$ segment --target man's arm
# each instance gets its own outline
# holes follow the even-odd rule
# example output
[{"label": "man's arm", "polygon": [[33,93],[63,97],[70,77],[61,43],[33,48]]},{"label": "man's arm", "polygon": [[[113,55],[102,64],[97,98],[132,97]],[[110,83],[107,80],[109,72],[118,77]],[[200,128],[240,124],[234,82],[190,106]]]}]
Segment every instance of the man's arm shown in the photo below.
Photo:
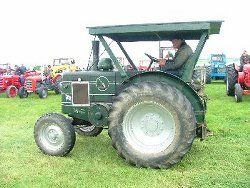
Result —
[{"label": "man's arm", "polygon": [[176,52],[175,58],[173,63],[169,62],[167,62],[166,66],[166,70],[167,69],[171,70],[178,69],[183,66],[183,65],[188,59],[192,54],[193,53],[191,48],[188,46],[185,47]]}]

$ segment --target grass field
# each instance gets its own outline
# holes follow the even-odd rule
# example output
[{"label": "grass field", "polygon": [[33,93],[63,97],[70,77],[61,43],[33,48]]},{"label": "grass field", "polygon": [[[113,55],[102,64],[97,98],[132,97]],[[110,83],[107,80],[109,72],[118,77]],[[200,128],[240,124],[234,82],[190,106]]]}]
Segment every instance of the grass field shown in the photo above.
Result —
[{"label": "grass field", "polygon": [[22,100],[18,98],[6,98],[4,93],[0,95],[0,187],[42,187],[92,187],[103,188],[110,187],[119,188],[134,187],[139,188],[184,187],[233,187],[237,188],[250,187],[250,96],[243,96],[243,103],[236,103],[233,98],[226,95],[224,83],[218,81],[206,86],[206,92],[209,99],[208,103],[207,120],[208,127],[213,131],[213,135],[203,141],[195,140],[191,149],[181,162],[168,170],[164,170],[137,168],[129,165],[117,155],[116,151],[112,148],[110,139],[105,129],[98,137],[93,138],[77,136],[76,145],[69,155],[65,157],[53,157],[42,154],[38,149],[34,141],[33,134],[34,125],[37,119],[43,114],[49,112],[60,112],[60,96],[51,93],[47,99],[42,100],[36,95],[32,95],[28,98]]}]

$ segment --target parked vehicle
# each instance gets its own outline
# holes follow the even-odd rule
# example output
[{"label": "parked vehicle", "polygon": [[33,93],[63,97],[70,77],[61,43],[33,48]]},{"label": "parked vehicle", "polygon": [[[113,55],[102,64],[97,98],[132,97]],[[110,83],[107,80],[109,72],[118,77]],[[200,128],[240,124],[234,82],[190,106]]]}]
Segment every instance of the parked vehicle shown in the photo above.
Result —
[{"label": "parked vehicle", "polygon": [[48,91],[50,90],[54,90],[56,94],[60,94],[60,87],[59,87],[61,79],[57,79],[59,78],[54,79],[49,76],[37,75],[33,75],[31,76],[30,76],[25,79],[25,83],[24,86],[20,87],[18,91],[18,94],[20,98],[27,98],[29,94],[34,93],[38,94],[39,97],[43,99],[48,97]]},{"label": "parked vehicle", "polygon": [[236,64],[231,64],[227,66],[227,88],[226,86],[227,91],[226,91],[228,96],[234,96],[237,103],[242,101],[242,96],[245,95],[250,95],[250,63],[244,65],[242,70],[240,72],[240,69],[238,65]]},{"label": "parked vehicle", "polygon": [[27,98],[29,94],[34,93],[38,94],[40,98],[47,98],[48,96],[48,91],[51,90],[55,91],[56,95],[61,93],[60,87],[60,83],[62,79],[62,74],[67,71],[72,72],[79,70],[78,66],[75,65],[75,60],[72,58],[58,58],[60,59],[55,59],[53,60],[53,64],[51,67],[49,75],[29,76],[31,77],[26,78],[26,81],[24,86],[20,88],[18,94],[20,98]]},{"label": "parked vehicle", "polygon": [[57,58],[59,59],[54,59],[53,62],[53,66],[51,68],[51,77],[55,80],[60,79],[61,81],[61,76],[63,72],[74,72],[79,70],[79,67],[75,64],[75,60],[72,58]]},{"label": "parked vehicle", "polygon": [[[99,59],[99,41],[93,41],[93,66],[85,71],[64,73],[61,81],[62,95],[62,111],[67,117],[59,113],[47,113],[38,119],[34,128],[34,135],[37,146],[45,154],[57,156],[63,156],[69,153],[73,148],[76,140],[75,129],[87,136],[96,136],[101,133],[103,129],[107,128],[114,147],[123,158],[129,163],[139,167],[162,168],[168,168],[179,162],[190,149],[195,138],[205,139],[207,132],[207,128],[205,119],[206,107],[206,95],[199,94],[192,86],[192,77],[194,68],[207,39],[210,35],[219,33],[222,21],[206,21],[202,22],[190,22],[124,25],[89,27],[89,34],[97,36],[110,57]],[[196,49],[183,68],[184,72],[180,77],[161,71],[140,71],[123,47],[123,43],[128,42],[153,41],[157,42],[171,39],[175,34],[179,34],[183,38],[187,40],[199,40]],[[113,40],[117,44],[132,67],[134,71],[125,71],[108,44],[106,38]],[[153,62],[160,60],[146,53],[145,54],[150,60],[147,70],[149,70]]]},{"label": "parked vehicle", "polygon": [[[18,93],[18,88],[19,90],[22,86],[20,79],[20,75],[9,75],[5,74],[7,75],[0,75],[0,92],[6,92],[7,97],[16,97],[17,93]],[[33,71],[26,71],[24,75],[24,79],[32,75],[36,75],[40,74],[40,73]]]},{"label": "parked vehicle", "polygon": [[211,83],[212,80],[222,80],[226,81],[226,63],[227,63],[226,59],[226,55],[224,54],[211,54],[211,58],[209,64],[206,68],[207,74],[208,72],[206,79],[206,83]]}]

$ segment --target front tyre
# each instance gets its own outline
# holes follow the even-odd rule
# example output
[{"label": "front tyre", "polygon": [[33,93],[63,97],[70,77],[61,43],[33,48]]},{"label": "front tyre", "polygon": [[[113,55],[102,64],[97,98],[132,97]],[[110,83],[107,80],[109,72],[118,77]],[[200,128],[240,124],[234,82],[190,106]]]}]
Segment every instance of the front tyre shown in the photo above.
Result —
[{"label": "front tyre", "polygon": [[238,83],[236,83],[235,86],[235,98],[236,102],[241,102],[242,100],[243,93],[242,90],[241,85]]},{"label": "front tyre", "polygon": [[76,137],[74,129],[71,123],[71,120],[60,114],[54,113],[49,113],[44,115],[38,119],[35,125],[34,131],[34,135],[35,141],[38,147],[43,153],[54,156],[64,156],[70,152],[73,148],[75,143]]},{"label": "front tyre", "polygon": [[196,122],[194,113],[191,104],[183,94],[177,89],[166,84],[151,82],[146,82],[131,86],[120,94],[117,99],[113,104],[112,110],[110,114],[109,134],[112,140],[112,145],[117,149],[119,154],[123,157],[131,164],[142,167],[161,168],[168,168],[180,161],[190,148],[196,135]]},{"label": "front tyre", "polygon": [[23,86],[19,88],[18,92],[18,96],[21,98],[27,98],[28,97],[28,93],[24,86]]},{"label": "front tyre", "polygon": [[13,85],[11,85],[7,87],[6,92],[8,98],[12,98],[16,97],[18,91],[16,87]]},{"label": "front tyre", "polygon": [[48,97],[48,90],[44,87],[40,87],[42,88],[39,88],[38,92],[39,98],[44,99]]}]

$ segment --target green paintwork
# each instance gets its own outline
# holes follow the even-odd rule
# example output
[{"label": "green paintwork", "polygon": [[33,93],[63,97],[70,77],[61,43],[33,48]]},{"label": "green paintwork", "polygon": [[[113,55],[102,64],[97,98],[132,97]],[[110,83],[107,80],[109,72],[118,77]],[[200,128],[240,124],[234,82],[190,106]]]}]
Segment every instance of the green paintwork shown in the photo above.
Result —
[{"label": "green paintwork", "polygon": [[177,34],[188,40],[199,40],[204,31],[209,35],[214,34],[219,34],[222,21],[197,21],[195,22],[183,22],[165,23],[143,24],[122,25],[108,26],[89,27],[89,34],[96,35],[105,36],[114,40],[114,41],[125,42],[148,41],[170,40],[173,36]]},{"label": "green paintwork", "polygon": [[204,46],[207,38],[208,38],[208,33],[204,32],[201,36],[198,44],[196,48],[196,49],[191,57],[190,57],[185,65],[182,77],[182,81],[183,80],[186,82],[190,82],[192,78],[193,72],[193,71],[198,60]]},{"label": "green paintwork", "polygon": [[[126,73],[125,73],[116,57],[105,40],[104,37],[110,38],[116,42],[123,52],[125,51],[120,42],[127,42],[150,41],[155,41],[172,40],[173,36],[177,35],[187,40],[198,40],[200,41],[191,59],[188,60],[190,65],[185,68],[186,73],[183,75],[183,79],[187,82],[190,81],[193,70],[208,37],[213,34],[219,34],[222,21],[202,21],[200,22],[182,22],[168,23],[146,24],[120,25],[112,26],[107,26],[89,27],[89,34],[93,35],[97,35],[99,39],[105,48],[116,67],[120,72],[123,77],[127,77]],[[124,53],[125,56],[133,67],[135,68],[135,66],[128,54]]]},{"label": "green paintwork", "polygon": [[89,110],[89,120],[91,123],[92,124],[98,127],[102,127],[103,125],[107,125],[108,123],[108,119],[109,113],[108,111],[109,107],[98,104],[94,104],[96,105],[92,105]]},{"label": "green paintwork", "polygon": [[145,73],[138,74],[131,77],[123,83],[122,87],[125,88],[132,84],[148,81],[160,82],[164,82],[171,86],[175,87],[183,93],[191,103],[193,107],[196,117],[197,122],[200,123],[204,122],[205,118],[205,113],[206,109],[204,105],[204,102],[190,86],[182,80],[175,76],[162,72],[143,72]]},{"label": "green paintwork", "polygon": [[[99,108],[102,116],[108,116],[105,109],[112,107],[113,97],[118,95],[121,91],[132,84],[148,81],[163,82],[175,87],[183,93],[191,103],[195,113],[197,124],[204,124],[205,120],[206,102],[189,86],[192,76],[194,68],[207,39],[212,34],[219,34],[222,21],[203,21],[201,22],[186,22],[170,23],[148,24],[119,25],[117,26],[107,26],[89,27],[89,34],[97,36],[106,50],[115,66],[116,70],[105,71],[101,70],[97,71],[86,71],[63,74],[62,91],[62,112],[70,116],[85,120],[86,121],[90,121],[97,126],[104,126],[105,123],[108,117],[104,117],[103,121],[98,120],[99,116],[98,111]],[[184,73],[181,78],[159,71],[139,72],[134,63],[123,47],[122,42],[154,41],[171,40],[174,35],[177,34],[187,40],[200,40],[193,54],[189,59],[184,68]],[[89,84],[89,90],[90,104],[77,106],[72,104],[72,92],[71,83],[74,82],[85,82]],[[121,49],[128,61],[134,69],[134,71],[130,72],[125,71],[121,65],[105,39],[105,36],[115,41]],[[92,106],[96,104],[102,105],[97,107]],[[97,116],[93,116],[93,110],[96,115]]]}]

